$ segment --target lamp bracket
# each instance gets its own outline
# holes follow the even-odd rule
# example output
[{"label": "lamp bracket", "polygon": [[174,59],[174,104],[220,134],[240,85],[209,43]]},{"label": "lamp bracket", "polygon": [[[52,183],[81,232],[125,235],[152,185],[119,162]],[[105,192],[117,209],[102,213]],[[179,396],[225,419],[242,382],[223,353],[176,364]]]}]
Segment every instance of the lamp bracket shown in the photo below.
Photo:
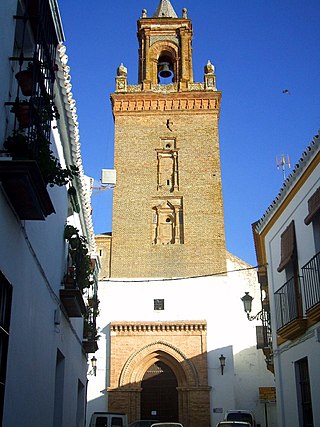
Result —
[{"label": "lamp bracket", "polygon": [[265,313],[262,310],[260,311],[254,316],[250,316],[250,314],[251,313],[247,312],[247,317],[249,321],[258,320],[263,320],[264,318],[263,314]]}]

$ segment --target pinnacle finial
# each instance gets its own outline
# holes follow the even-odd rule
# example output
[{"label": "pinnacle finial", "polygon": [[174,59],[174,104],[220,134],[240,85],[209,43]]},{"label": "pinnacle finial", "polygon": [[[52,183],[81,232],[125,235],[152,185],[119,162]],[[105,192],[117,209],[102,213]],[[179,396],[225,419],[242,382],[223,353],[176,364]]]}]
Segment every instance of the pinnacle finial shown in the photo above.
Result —
[{"label": "pinnacle finial", "polygon": [[208,61],[204,68],[205,74],[214,74],[214,65],[212,64],[210,60],[208,60]]},{"label": "pinnacle finial", "polygon": [[169,0],[160,0],[160,2],[156,11],[154,15],[152,16],[155,18],[165,18],[163,17],[170,18],[177,18],[177,15],[172,6]]},{"label": "pinnacle finial", "polygon": [[122,64],[124,63],[121,63],[117,70],[117,75],[120,76],[127,76],[127,68]]}]

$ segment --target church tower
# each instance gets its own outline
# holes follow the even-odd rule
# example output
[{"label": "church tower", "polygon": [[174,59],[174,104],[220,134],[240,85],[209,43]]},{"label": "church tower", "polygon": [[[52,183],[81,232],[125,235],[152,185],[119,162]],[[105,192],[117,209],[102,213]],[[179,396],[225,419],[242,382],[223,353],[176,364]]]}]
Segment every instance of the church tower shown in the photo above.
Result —
[{"label": "church tower", "polygon": [[[139,60],[138,85],[128,85],[128,69],[121,63],[116,78],[116,90],[111,96],[115,126],[115,166],[117,177],[113,201],[113,232],[97,236],[97,246],[102,257],[102,274],[99,284],[100,315],[96,318],[100,335],[97,354],[97,375],[90,378],[88,389],[88,415],[96,410],[127,413],[129,422],[137,420],[158,420],[164,422],[180,422],[185,427],[213,427],[222,419],[224,412],[237,406],[255,410],[259,386],[270,384],[261,378],[261,369],[252,346],[256,345],[255,330],[242,312],[241,297],[249,290],[255,301],[259,302],[260,294],[255,271],[243,261],[228,252],[225,245],[218,129],[221,95],[217,89],[214,68],[210,61],[205,65],[203,82],[193,82],[192,51],[192,25],[185,8],[179,18],[169,0],[161,0],[153,16],[149,18],[146,9],[138,21]],[[248,366],[258,369],[247,380]],[[243,356],[234,359],[234,354],[243,352]]]},{"label": "church tower", "polygon": [[182,17],[178,17],[169,0],[161,0],[154,16],[148,17],[146,9],[142,11],[142,16],[138,21],[139,61],[138,85],[128,85],[127,68],[121,64],[116,77],[116,90],[111,96],[115,126],[115,145],[114,164],[117,174],[117,184],[114,190],[113,209],[113,226],[111,252],[110,275],[115,278],[129,278],[184,277],[217,273],[226,271],[226,256],[218,131],[221,94],[216,88],[214,68],[209,60],[204,69],[204,82],[198,83],[193,82],[192,53],[192,24],[184,8],[182,12]]}]

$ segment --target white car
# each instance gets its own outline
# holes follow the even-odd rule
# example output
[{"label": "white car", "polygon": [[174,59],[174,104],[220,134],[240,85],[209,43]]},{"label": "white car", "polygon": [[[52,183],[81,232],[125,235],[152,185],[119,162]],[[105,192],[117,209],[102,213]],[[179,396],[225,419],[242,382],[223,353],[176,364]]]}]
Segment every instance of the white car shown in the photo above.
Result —
[{"label": "white car", "polygon": [[221,421],[215,426],[218,427],[252,427],[250,423],[249,422],[237,421]]},{"label": "white car", "polygon": [[151,427],[155,422],[156,424],[157,420],[138,420],[131,423],[130,423],[128,427]]},{"label": "white car", "polygon": [[160,423],[155,423],[150,427],[183,427],[183,425],[179,423],[171,422],[158,422]]}]

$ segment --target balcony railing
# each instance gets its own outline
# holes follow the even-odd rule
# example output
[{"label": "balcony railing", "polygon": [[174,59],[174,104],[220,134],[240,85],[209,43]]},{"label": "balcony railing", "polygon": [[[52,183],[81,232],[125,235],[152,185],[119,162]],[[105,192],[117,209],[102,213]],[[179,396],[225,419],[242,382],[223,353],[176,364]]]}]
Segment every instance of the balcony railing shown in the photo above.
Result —
[{"label": "balcony railing", "polygon": [[303,283],[304,289],[305,305],[306,311],[307,311],[315,306],[320,303],[320,251],[306,264],[302,268]]},{"label": "balcony railing", "polygon": [[276,319],[277,323],[277,329],[279,329],[293,321],[301,317],[302,308],[301,307],[301,302],[300,281],[298,277],[293,277],[285,283],[275,294]]},{"label": "balcony railing", "polygon": [[65,185],[65,181],[58,183],[61,170],[60,164],[51,151],[51,121],[58,118],[57,110],[53,100],[56,65],[56,49],[61,36],[57,26],[58,22],[53,15],[52,2],[48,0],[21,0],[18,4],[17,13],[14,17],[16,23],[15,40],[13,54],[10,59],[17,82],[12,78],[12,87],[7,89],[8,97],[5,103],[13,114],[7,117],[8,133],[4,141],[0,141],[0,178],[4,190],[12,206],[21,220],[43,220],[49,215],[55,212],[52,202],[46,188],[47,184]]}]

